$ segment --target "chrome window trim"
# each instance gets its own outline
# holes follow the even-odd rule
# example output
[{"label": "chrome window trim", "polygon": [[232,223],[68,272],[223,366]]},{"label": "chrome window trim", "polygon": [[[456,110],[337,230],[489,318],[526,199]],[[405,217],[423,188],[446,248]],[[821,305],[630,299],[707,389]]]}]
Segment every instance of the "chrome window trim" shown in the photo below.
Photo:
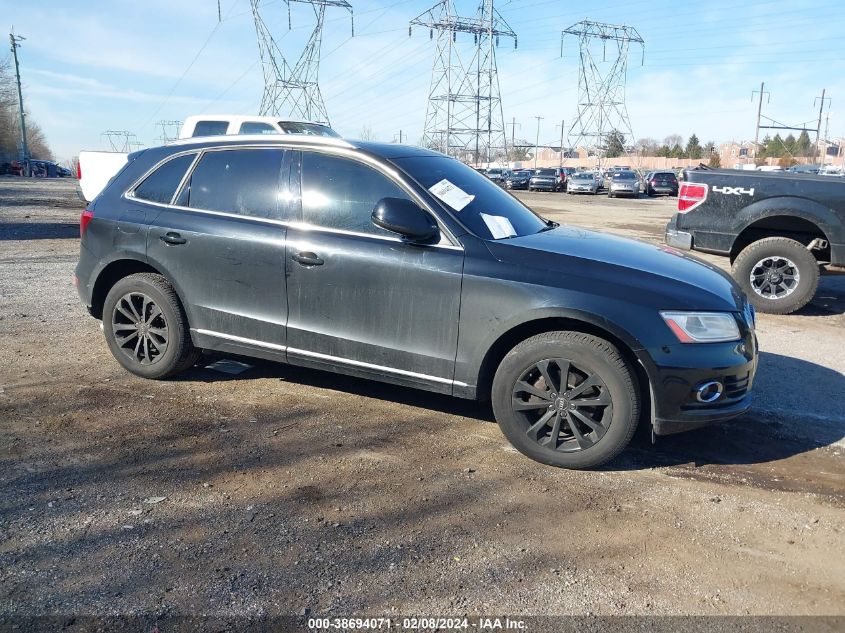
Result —
[{"label": "chrome window trim", "polygon": [[[227,212],[181,206],[174,203],[204,154],[211,151],[224,151],[240,149],[282,149],[288,151],[314,150],[331,155],[340,154],[351,159],[368,164],[395,182],[434,217],[443,236],[451,243],[417,244],[421,247],[463,251],[462,245],[428,202],[418,195],[403,177],[393,168],[385,165],[374,158],[358,153],[358,150],[332,146],[288,147],[273,138],[274,142],[258,144],[253,143],[218,146],[203,148],[194,148],[169,155],[157,162],[130,186],[123,194],[123,198],[144,204],[165,208],[259,222],[298,229],[372,238],[404,244],[409,243],[399,237],[359,232],[325,227],[298,220],[280,220]],[[134,191],[147,177],[165,163],[184,155],[196,153],[194,160],[187,170],[169,203],[161,203],[134,197]]]},{"label": "chrome window trim", "polygon": [[331,361],[346,365],[379,371],[404,376],[423,379],[443,384],[448,384],[461,387],[467,387],[467,384],[456,380],[385,366],[304,350],[299,349],[214,331],[196,328],[189,328],[194,333],[252,345],[278,351],[284,351],[305,357]]}]

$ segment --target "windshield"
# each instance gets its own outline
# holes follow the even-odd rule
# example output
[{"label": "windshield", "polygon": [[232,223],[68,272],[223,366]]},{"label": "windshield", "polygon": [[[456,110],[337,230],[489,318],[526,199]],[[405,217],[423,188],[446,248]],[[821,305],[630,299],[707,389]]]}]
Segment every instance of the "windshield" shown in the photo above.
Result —
[{"label": "windshield", "polygon": [[578,173],[574,175],[573,174],[572,179],[577,180],[593,180],[594,178],[593,174],[587,173]]},{"label": "windshield", "polygon": [[278,121],[279,125],[284,132],[290,134],[297,134],[319,136],[336,138],[340,138],[339,134],[327,126],[313,123],[282,121]]},{"label": "windshield", "polygon": [[633,172],[618,172],[612,176],[614,180],[632,180],[636,178],[636,174]]},{"label": "windshield", "polygon": [[[429,191],[436,185],[435,189],[441,192],[441,197],[433,193],[470,232],[483,239],[497,239],[534,234],[551,226],[501,188],[460,161],[444,156],[411,156],[393,159],[394,163],[406,172]],[[456,187],[459,191],[452,191],[459,197],[463,192],[473,198],[464,206],[451,197],[443,202],[443,187],[448,186]]]},{"label": "windshield", "polygon": [[535,175],[540,176],[552,176],[552,177],[556,175],[556,171],[553,169],[538,169],[535,173]]}]

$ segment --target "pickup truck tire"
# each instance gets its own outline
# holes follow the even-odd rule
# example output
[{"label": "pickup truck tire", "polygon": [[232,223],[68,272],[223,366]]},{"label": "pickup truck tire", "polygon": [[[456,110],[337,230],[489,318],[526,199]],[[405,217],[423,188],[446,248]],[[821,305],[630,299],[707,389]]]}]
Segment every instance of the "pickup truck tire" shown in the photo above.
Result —
[{"label": "pickup truck tire", "polygon": [[615,346],[601,338],[573,331],[553,331],[536,335],[516,345],[502,360],[496,372],[492,387],[492,404],[496,419],[503,433],[515,448],[530,458],[552,466],[576,469],[595,467],[610,461],[627,446],[635,432],[639,418],[640,400],[635,376]]},{"label": "pickup truck tire", "polygon": [[137,273],[120,279],[110,290],[105,300],[103,310],[103,330],[108,346],[118,362],[129,371],[144,378],[163,379],[175,375],[194,365],[201,353],[193,347],[189,332],[188,321],[178,296],[170,284],[163,276],[152,273]]},{"label": "pickup truck tire", "polygon": [[819,284],[819,264],[811,252],[800,242],[788,238],[778,237],[770,237],[754,242],[743,249],[734,262],[732,269],[733,276],[746,293],[750,301],[758,311],[773,314],[788,314],[796,311],[805,306],[813,297]]}]

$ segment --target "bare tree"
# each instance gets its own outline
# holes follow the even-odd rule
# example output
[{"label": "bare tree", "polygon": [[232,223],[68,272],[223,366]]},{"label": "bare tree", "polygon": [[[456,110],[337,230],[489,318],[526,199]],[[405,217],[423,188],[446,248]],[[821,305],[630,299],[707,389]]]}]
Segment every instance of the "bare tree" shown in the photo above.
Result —
[{"label": "bare tree", "polygon": [[682,146],[684,142],[683,137],[679,134],[675,133],[667,136],[664,140],[664,144],[670,148],[674,148],[676,146]]},{"label": "bare tree", "polygon": [[370,141],[376,140],[375,135],[370,125],[364,125],[361,129],[359,136],[359,140]]},{"label": "bare tree", "polygon": [[[18,111],[18,100],[15,82],[11,69],[9,59],[0,60],[0,162],[9,161],[17,158],[20,141],[20,127]],[[27,143],[32,158],[48,160],[53,160],[53,155],[47,143],[45,135],[30,114],[26,111],[27,135]]]},{"label": "bare tree", "polygon": [[659,146],[658,141],[653,138],[648,137],[637,140],[635,146],[637,151],[645,155],[655,155]]}]

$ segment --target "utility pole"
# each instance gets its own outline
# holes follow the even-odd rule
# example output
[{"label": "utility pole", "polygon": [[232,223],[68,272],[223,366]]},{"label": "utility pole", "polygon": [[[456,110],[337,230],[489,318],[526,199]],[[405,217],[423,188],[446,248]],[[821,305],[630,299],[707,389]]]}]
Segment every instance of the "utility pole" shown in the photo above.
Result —
[{"label": "utility pole", "polygon": [[17,87],[19,102],[19,112],[21,135],[21,153],[20,157],[22,162],[29,158],[25,120],[24,106],[23,101],[17,50],[20,46],[19,42],[25,39],[24,37],[15,35],[13,29],[9,36],[11,45],[11,51],[13,55],[15,67]]},{"label": "utility pole", "polygon": [[[757,158],[759,147],[758,145],[759,141],[759,134],[761,118],[763,95],[767,94],[767,104],[770,99],[770,94],[764,90],[764,82],[761,82],[761,86],[759,92],[759,98],[755,138],[755,159]],[[752,91],[752,102],[755,94],[759,91]]]},{"label": "utility pole", "polygon": [[564,142],[564,130],[565,122],[566,121],[562,120],[560,125],[555,127],[560,127],[561,131],[560,146],[560,152],[559,167],[563,166]]},{"label": "utility pole", "polygon": [[545,117],[538,116],[534,116],[537,120],[537,130],[535,147],[534,164],[534,168],[537,169],[537,158],[539,151],[539,141],[540,121]]},{"label": "utility pole", "polygon": [[511,148],[514,156],[516,156],[515,147],[515,129],[517,125],[521,128],[521,124],[517,124],[514,117],[512,117],[512,123],[510,124],[512,128],[511,133],[512,131],[511,138]]},{"label": "utility pole", "polygon": [[830,98],[825,97],[826,89],[823,89],[821,97],[816,97],[814,104],[815,106],[815,101],[819,101],[819,114],[816,133],[816,145],[820,161],[824,161],[821,150],[820,136],[822,119],[825,100],[830,102]]}]

